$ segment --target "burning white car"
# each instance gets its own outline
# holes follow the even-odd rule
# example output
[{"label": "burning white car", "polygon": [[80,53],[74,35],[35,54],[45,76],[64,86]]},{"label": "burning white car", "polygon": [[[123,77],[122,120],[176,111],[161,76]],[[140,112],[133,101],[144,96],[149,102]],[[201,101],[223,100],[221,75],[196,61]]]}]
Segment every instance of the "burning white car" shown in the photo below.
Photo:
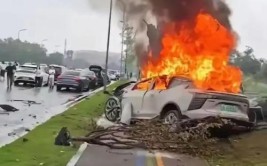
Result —
[{"label": "burning white car", "polygon": [[114,114],[114,110],[118,111],[118,108],[121,108],[121,119],[123,117],[129,120],[140,119],[152,119],[158,117],[168,123],[175,123],[187,118],[192,119],[199,119],[209,117],[219,117],[232,120],[236,122],[246,123],[254,122],[254,119],[249,119],[249,101],[247,97],[241,94],[226,93],[214,91],[206,91],[196,88],[191,80],[181,77],[173,77],[167,81],[167,77],[165,76],[147,79],[139,82],[129,88],[123,90],[120,101],[111,100],[107,102],[106,109],[106,117],[110,117]]}]

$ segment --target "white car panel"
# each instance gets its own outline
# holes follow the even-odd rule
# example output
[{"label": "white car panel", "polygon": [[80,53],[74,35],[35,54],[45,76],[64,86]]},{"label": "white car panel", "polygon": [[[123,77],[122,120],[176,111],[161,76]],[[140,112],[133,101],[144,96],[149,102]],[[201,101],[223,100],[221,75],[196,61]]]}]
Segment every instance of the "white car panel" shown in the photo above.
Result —
[{"label": "white car panel", "polygon": [[122,107],[128,103],[132,103],[133,115],[140,114],[140,111],[142,107],[143,101],[143,97],[146,92],[147,91],[138,90],[134,90],[132,91],[125,91],[122,97],[123,98],[122,101]]}]

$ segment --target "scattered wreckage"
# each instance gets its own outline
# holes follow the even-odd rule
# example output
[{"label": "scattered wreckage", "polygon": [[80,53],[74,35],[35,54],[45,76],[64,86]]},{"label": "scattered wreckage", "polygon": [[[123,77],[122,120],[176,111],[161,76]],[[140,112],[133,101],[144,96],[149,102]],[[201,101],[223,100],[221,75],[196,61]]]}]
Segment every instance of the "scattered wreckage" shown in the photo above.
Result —
[{"label": "scattered wreckage", "polygon": [[226,93],[208,90],[207,91],[201,90],[196,88],[191,80],[181,77],[171,77],[168,81],[166,76],[161,76],[139,81],[141,82],[128,82],[116,88],[112,96],[107,100],[105,110],[105,115],[107,119],[113,122],[120,120],[121,123],[128,124],[132,121],[142,119],[153,119],[158,117],[166,123],[174,124],[187,119],[200,119],[210,117],[219,117],[225,119],[229,119],[239,125],[243,126],[252,127],[256,125],[258,119],[263,120],[262,108],[254,104],[243,94]]}]

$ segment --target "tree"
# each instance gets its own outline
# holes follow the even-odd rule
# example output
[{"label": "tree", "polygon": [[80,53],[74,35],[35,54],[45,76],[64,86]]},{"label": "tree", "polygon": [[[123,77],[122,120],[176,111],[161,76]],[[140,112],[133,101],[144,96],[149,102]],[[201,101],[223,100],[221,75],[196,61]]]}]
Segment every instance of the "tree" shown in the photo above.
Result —
[{"label": "tree", "polygon": [[137,64],[135,63],[136,61],[136,56],[134,48],[135,38],[136,33],[134,31],[133,27],[131,26],[127,23],[125,23],[124,34],[125,34],[124,39],[124,44],[126,45],[125,54],[126,54],[125,61],[125,73],[132,72],[130,73],[134,72],[134,68],[135,68]]},{"label": "tree", "polygon": [[40,45],[36,43],[32,43],[26,42],[28,41],[23,42],[19,40],[15,40],[11,38],[9,38],[2,40],[0,38],[0,61],[17,61],[21,63],[29,62],[42,63],[53,64],[51,63],[58,64],[62,64],[64,56],[60,53],[53,53],[48,56],[46,54],[47,50],[43,47]]},{"label": "tree", "polygon": [[18,61],[22,63],[27,62],[34,62],[38,63],[43,62],[46,58],[46,49],[42,48],[39,44],[26,42],[22,42],[19,40],[15,40],[11,38],[6,38],[8,39],[0,40],[0,60],[3,61]]},{"label": "tree", "polygon": [[255,57],[253,49],[251,47],[247,47],[247,49],[242,53],[241,53],[237,51],[232,55],[232,58],[233,64],[241,68],[241,69],[245,74],[249,74],[254,75],[260,72],[261,68],[261,61]]},{"label": "tree", "polygon": [[48,64],[55,64],[62,65],[63,64],[64,56],[64,55],[58,52],[54,53],[49,54],[48,60]]}]

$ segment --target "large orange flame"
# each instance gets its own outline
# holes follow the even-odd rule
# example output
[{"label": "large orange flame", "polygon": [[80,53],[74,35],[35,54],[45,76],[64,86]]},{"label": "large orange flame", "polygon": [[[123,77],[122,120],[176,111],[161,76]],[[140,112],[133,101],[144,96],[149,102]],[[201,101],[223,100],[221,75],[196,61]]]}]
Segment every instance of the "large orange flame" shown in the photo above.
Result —
[{"label": "large orange flame", "polygon": [[[176,76],[183,76],[193,80],[196,87],[206,90],[210,89],[218,91],[227,92],[238,93],[240,89],[242,74],[239,68],[232,66],[228,64],[231,52],[235,48],[236,40],[232,32],[224,27],[215,19],[211,15],[204,13],[199,13],[193,25],[190,21],[179,23],[170,23],[165,27],[162,43],[163,47],[158,58],[156,60],[150,53],[147,64],[142,67],[142,78],[148,78],[161,75]],[[179,30],[176,28],[179,24]]]}]

